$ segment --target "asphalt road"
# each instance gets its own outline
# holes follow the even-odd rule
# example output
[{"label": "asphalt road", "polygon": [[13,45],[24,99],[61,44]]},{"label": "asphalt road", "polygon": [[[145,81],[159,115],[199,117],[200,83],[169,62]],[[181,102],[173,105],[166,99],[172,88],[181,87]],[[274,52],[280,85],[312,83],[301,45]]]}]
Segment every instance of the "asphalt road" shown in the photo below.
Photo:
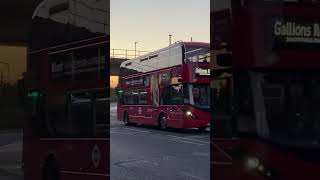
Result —
[{"label": "asphalt road", "polygon": [[111,180],[209,180],[210,176],[210,165],[209,160],[210,156],[209,137],[209,132],[201,133],[195,130],[187,130],[183,131],[173,130],[162,131],[152,127],[132,126],[130,127],[124,126],[122,122],[116,120],[116,104],[112,103],[111,107]]},{"label": "asphalt road", "polygon": [[21,169],[22,137],[22,132],[18,131],[0,131],[0,180],[22,180],[23,178],[23,174]]}]

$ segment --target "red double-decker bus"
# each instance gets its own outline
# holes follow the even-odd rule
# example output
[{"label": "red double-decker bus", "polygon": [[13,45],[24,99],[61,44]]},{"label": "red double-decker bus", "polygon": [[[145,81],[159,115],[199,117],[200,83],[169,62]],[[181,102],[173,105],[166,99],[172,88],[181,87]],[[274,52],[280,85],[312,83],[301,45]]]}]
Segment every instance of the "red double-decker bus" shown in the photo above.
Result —
[{"label": "red double-decker bus", "polygon": [[320,82],[320,65],[319,61],[320,55],[320,3],[315,1],[277,1],[247,0],[238,1],[234,0],[224,1],[215,0],[212,14],[212,55],[213,59],[211,88],[212,104],[212,124],[211,155],[212,179],[216,180],[225,179],[246,179],[263,180],[288,179],[292,180],[301,179],[320,179],[320,118],[319,114],[320,98],[319,94]]},{"label": "red double-decker bus", "polygon": [[27,88],[26,121],[24,129],[23,150],[24,180],[63,180],[76,179],[80,180],[99,179],[104,180],[109,179],[110,170],[109,163],[109,95],[108,70],[109,50],[108,1],[44,1],[37,9],[32,20],[31,34],[28,52],[27,69],[24,79]]},{"label": "red double-decker bus", "polygon": [[123,121],[126,125],[137,124],[153,125],[158,126],[162,129],[169,127],[174,128],[198,128],[203,131],[209,126],[210,88],[209,90],[210,71],[209,67],[210,59],[209,44],[197,42],[178,42],[163,49],[149,53],[140,57],[125,61],[121,64],[119,85],[118,89],[119,97],[117,113],[118,120]]}]

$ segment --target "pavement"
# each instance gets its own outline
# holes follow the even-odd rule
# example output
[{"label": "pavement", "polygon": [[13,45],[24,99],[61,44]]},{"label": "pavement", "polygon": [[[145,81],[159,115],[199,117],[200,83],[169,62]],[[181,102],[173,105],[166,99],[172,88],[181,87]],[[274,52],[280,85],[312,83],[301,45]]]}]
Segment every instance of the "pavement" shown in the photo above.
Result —
[{"label": "pavement", "polygon": [[165,131],[159,130],[155,127],[137,126],[124,126],[122,122],[116,120],[116,104],[112,103],[110,107],[111,119],[111,179],[114,180],[210,180],[210,148],[209,144],[210,136],[209,131],[201,133],[194,129],[190,129],[182,131],[171,129]]}]

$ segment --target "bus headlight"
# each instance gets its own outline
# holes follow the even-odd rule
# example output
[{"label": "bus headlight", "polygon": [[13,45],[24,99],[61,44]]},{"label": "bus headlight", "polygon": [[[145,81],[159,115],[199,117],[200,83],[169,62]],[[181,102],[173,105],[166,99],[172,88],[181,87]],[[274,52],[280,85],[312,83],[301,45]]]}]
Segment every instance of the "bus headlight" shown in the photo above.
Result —
[{"label": "bus headlight", "polygon": [[245,161],[245,166],[248,170],[253,171],[255,171],[264,176],[270,177],[271,175],[271,171],[266,168],[261,162],[258,158],[254,157],[248,157]]},{"label": "bus headlight", "polygon": [[191,111],[186,111],[186,115],[193,118],[196,118],[196,114],[195,116]]},{"label": "bus headlight", "polygon": [[260,162],[258,158],[252,157],[248,157],[245,162],[245,167],[249,170],[253,170],[258,168],[260,164]]}]

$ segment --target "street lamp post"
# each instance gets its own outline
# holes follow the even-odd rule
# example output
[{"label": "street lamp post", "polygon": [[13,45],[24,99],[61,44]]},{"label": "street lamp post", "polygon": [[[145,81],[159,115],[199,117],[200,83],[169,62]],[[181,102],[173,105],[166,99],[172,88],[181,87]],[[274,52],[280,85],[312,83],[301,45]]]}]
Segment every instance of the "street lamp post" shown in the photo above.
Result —
[{"label": "street lamp post", "polygon": [[136,56],[136,46],[138,42],[134,42],[135,44],[135,58]]},{"label": "street lamp post", "polygon": [[169,34],[169,45],[171,45],[172,34]]}]

